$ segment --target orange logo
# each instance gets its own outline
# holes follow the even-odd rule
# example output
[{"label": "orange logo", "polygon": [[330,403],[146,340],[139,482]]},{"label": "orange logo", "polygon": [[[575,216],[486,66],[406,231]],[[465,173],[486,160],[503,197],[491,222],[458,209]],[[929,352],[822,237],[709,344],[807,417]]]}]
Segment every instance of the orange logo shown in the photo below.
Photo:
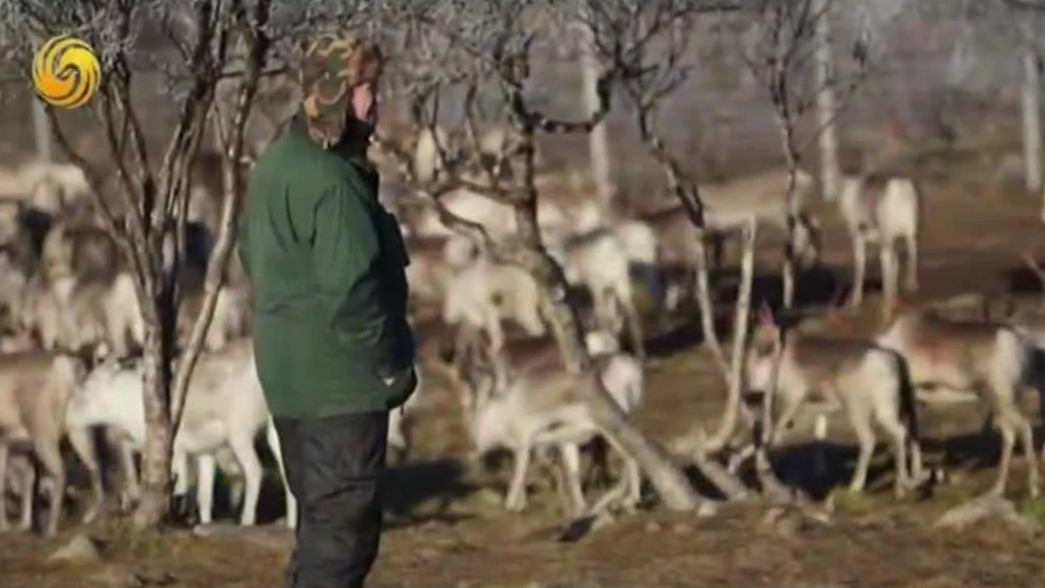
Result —
[{"label": "orange logo", "polygon": [[81,40],[73,37],[63,35],[48,40],[34,55],[32,67],[32,76],[35,89],[40,98],[54,106],[68,109],[77,108],[87,103],[98,90],[101,78],[99,61],[91,47]]}]

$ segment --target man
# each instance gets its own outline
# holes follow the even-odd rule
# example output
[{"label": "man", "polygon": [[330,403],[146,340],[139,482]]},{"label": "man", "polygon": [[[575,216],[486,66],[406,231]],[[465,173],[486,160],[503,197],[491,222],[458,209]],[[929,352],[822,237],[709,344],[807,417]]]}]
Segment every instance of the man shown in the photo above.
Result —
[{"label": "man", "polygon": [[380,479],[384,469],[389,411],[403,404],[416,388],[413,336],[407,321],[406,249],[395,218],[377,200],[377,174],[365,157],[376,119],[376,88],[384,60],[376,45],[349,37],[325,35],[312,42],[301,65],[302,106],[285,135],[272,144],[257,162],[249,177],[247,209],[242,224],[240,255],[255,292],[254,350],[258,372],[280,439],[288,483],[299,504],[297,543],[288,568],[288,583],[292,588],[360,587],[377,557],[382,520]]}]

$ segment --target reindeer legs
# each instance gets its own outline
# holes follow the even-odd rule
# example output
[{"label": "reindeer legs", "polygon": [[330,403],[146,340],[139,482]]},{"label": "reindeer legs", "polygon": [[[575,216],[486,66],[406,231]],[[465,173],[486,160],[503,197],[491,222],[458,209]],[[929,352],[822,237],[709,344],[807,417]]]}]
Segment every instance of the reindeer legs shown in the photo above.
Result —
[{"label": "reindeer legs", "polygon": [[867,244],[863,235],[857,233],[852,236],[854,271],[853,277],[852,290],[850,297],[850,307],[855,308],[860,306],[862,302],[866,268]]},{"label": "reindeer legs", "polygon": [[513,473],[506,497],[505,508],[512,512],[520,512],[526,508],[526,475],[531,456],[532,448],[532,443],[520,443],[514,450],[514,456]]},{"label": "reindeer legs", "polygon": [[898,292],[899,267],[898,266],[896,250],[893,242],[882,242],[879,253],[881,266],[882,294],[883,292],[882,311],[882,316],[887,319],[891,314],[895,308]]},{"label": "reindeer legs", "polygon": [[910,292],[916,292],[919,288],[918,272],[919,258],[918,247],[916,239],[914,235],[908,235],[903,238],[907,253],[905,287]]},{"label": "reindeer legs", "polygon": [[88,471],[95,502],[86,511],[82,519],[84,523],[89,523],[96,518],[100,509],[104,503],[104,492],[102,483],[101,472],[91,439],[87,430],[80,428],[72,428],[66,432],[71,445],[77,455],[84,464]]},{"label": "reindeer legs", "polygon": [[10,477],[8,468],[10,451],[6,444],[0,442],[0,532],[8,531],[7,501],[5,496],[7,481]]},{"label": "reindeer legs", "polygon": [[197,471],[196,481],[197,503],[200,524],[206,525],[212,523],[214,485],[216,469],[215,457],[209,453],[201,453],[195,456]]},{"label": "reindeer legs", "polygon": [[563,464],[567,488],[571,503],[571,515],[578,516],[585,512],[587,506],[581,483],[581,474],[580,451],[578,445],[571,443],[566,443],[559,446],[559,450]]}]

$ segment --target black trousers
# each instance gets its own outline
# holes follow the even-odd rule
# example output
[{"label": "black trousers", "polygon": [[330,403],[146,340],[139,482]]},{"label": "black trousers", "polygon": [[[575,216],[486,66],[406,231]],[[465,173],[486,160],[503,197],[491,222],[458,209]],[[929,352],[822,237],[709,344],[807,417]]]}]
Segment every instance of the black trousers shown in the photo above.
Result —
[{"label": "black trousers", "polygon": [[383,514],[381,479],[384,473],[387,444],[388,412],[379,412],[312,419],[275,418],[275,424],[279,435],[289,488],[298,502],[298,525],[296,531],[296,545],[287,570],[287,587],[292,588],[361,588],[378,555]]}]

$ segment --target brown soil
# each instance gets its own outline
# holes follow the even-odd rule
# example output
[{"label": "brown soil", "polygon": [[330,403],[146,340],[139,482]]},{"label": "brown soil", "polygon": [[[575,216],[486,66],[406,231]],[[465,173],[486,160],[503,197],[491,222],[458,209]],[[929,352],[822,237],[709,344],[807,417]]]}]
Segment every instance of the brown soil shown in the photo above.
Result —
[{"label": "brown soil", "polygon": [[[466,448],[454,400],[433,375],[417,425],[418,453],[392,476],[396,511],[407,513],[386,532],[371,586],[526,586],[534,582],[594,586],[1029,586],[1045,584],[1045,543],[1001,522],[989,522],[961,532],[933,530],[932,524],[945,509],[986,489],[992,477],[997,444],[976,442],[982,416],[975,408],[925,414],[929,453],[937,455],[946,437],[949,461],[969,464],[927,498],[894,499],[889,489],[889,455],[881,450],[874,471],[880,474],[865,497],[836,496],[836,513],[829,525],[785,513],[780,521],[768,522],[766,505],[730,506],[711,519],[663,511],[651,498],[649,509],[599,529],[574,544],[558,541],[563,525],[555,493],[535,483],[528,513],[508,515],[499,508],[504,476],[491,475],[480,490],[476,476],[465,476],[459,460]],[[47,556],[68,537],[83,530],[71,522],[53,542],[16,532],[0,536],[0,586],[13,588],[95,586],[279,586],[290,537],[270,528],[203,538],[181,530],[158,536],[134,534],[117,519],[88,530],[104,542],[101,562],[72,565],[47,563]],[[1042,252],[1040,198],[979,188],[956,189],[954,181],[928,184],[923,259],[925,295],[935,297],[973,291],[1000,293],[1035,285],[1019,272],[1019,250]],[[696,422],[715,423],[725,392],[704,351],[691,347],[658,358],[649,366],[648,402],[639,415],[639,425],[662,441],[670,441]],[[820,215],[827,226],[828,264],[848,262],[848,246],[833,211],[825,208]],[[843,425],[838,424],[830,462],[847,464],[831,474],[845,481],[853,456]],[[1009,494],[1018,501],[1023,495],[1023,460],[1016,460]],[[804,469],[802,455],[781,460],[780,471]],[[270,479],[262,501],[279,501]],[[1036,503],[1022,503],[1030,512],[1043,512]],[[869,298],[867,316],[873,314],[876,297]]]}]

